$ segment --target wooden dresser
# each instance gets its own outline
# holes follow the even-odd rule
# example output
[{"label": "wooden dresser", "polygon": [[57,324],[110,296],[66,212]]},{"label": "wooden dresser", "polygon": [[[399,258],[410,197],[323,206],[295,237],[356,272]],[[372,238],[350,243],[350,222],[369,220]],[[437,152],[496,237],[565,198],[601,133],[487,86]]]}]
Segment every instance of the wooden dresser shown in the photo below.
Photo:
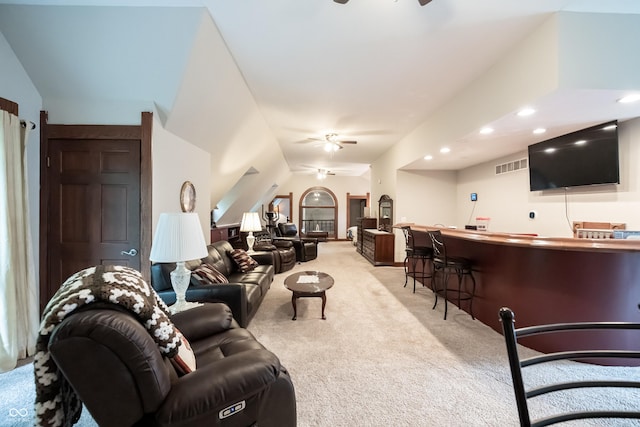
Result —
[{"label": "wooden dresser", "polygon": [[364,229],[362,233],[362,255],[375,266],[383,265],[394,266],[394,247],[395,237],[393,233],[382,231],[375,229]]},{"label": "wooden dresser", "polygon": [[377,222],[376,218],[368,217],[359,217],[356,222],[357,228],[357,236],[356,241],[357,239],[356,248],[358,253],[362,254],[363,250],[363,229],[377,229]]}]

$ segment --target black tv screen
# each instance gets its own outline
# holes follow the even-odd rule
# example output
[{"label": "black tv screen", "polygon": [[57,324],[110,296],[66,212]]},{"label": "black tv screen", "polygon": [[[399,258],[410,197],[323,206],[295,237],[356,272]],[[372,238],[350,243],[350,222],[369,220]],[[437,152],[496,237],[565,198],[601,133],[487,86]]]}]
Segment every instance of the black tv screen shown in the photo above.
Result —
[{"label": "black tv screen", "polygon": [[531,191],[589,185],[606,184],[619,184],[619,161],[617,121],[612,121],[534,144],[528,147],[530,186]]}]

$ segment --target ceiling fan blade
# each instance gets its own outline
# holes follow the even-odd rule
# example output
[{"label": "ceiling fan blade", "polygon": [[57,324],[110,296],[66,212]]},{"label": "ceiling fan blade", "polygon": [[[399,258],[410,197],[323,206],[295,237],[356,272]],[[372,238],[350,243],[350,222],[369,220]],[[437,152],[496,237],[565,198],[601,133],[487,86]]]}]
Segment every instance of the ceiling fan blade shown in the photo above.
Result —
[{"label": "ceiling fan blade", "polygon": [[350,0],[334,0],[334,2],[341,4],[345,4]]},{"label": "ceiling fan blade", "polygon": [[341,140],[336,142],[339,142],[337,143],[344,144],[357,144],[357,141],[353,140]]},{"label": "ceiling fan blade", "polygon": [[314,138],[306,138],[306,139],[293,142],[296,144],[305,144],[313,142],[324,141],[324,139]]},{"label": "ceiling fan blade", "polygon": [[432,1],[433,0],[418,0],[421,6],[424,6]]}]

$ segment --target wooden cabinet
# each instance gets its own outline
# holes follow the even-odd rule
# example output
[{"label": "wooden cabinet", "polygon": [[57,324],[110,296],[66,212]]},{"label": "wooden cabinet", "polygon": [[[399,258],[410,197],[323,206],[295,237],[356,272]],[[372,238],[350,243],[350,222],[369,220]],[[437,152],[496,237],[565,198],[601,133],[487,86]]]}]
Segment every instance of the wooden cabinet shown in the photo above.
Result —
[{"label": "wooden cabinet", "polygon": [[362,255],[375,266],[383,265],[394,266],[394,247],[395,237],[393,233],[371,229],[363,229],[362,251]]},{"label": "wooden cabinet", "polygon": [[240,224],[232,224],[230,225],[224,225],[215,227],[211,229],[211,243],[223,240],[229,241],[232,244],[240,239]]},{"label": "wooden cabinet", "polygon": [[376,218],[364,217],[360,217],[362,218],[357,218],[357,223],[356,221],[357,229],[356,248],[358,253],[362,254],[363,250],[362,251],[363,239],[363,229],[377,229],[377,222]]}]

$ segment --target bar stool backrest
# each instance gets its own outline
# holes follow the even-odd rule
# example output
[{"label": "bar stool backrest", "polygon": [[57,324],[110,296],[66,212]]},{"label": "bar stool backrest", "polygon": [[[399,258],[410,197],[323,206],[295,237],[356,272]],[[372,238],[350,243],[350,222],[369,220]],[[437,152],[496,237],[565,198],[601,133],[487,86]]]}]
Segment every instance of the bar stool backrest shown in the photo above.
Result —
[{"label": "bar stool backrest", "polygon": [[429,231],[429,236],[431,240],[433,249],[434,257],[435,259],[440,261],[446,264],[447,258],[446,251],[446,247],[443,240],[441,230],[435,230],[433,231]]}]

